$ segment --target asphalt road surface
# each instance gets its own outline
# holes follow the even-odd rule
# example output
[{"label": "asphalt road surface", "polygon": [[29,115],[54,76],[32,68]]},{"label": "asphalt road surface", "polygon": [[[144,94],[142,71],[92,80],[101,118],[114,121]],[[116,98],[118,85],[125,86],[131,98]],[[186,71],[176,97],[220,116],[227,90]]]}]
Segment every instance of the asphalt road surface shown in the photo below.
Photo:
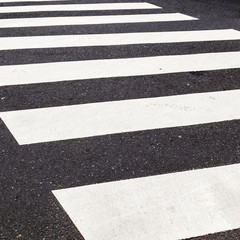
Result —
[{"label": "asphalt road surface", "polygon": [[151,0],[147,1],[105,0],[98,1],[74,0],[65,1],[33,0],[0,0],[0,224],[0,240],[22,239],[31,240],[176,240],[184,239],[205,240],[240,240],[240,32],[240,0]]}]

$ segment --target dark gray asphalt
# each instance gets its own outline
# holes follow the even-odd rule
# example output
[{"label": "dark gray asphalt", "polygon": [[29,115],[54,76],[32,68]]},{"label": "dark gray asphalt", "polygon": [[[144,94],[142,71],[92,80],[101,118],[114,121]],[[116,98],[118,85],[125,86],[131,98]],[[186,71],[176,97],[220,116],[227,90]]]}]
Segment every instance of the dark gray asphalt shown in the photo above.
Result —
[{"label": "dark gray asphalt", "polygon": [[[60,205],[51,193],[51,190],[124,179],[231,164],[240,162],[240,121],[235,121],[186,127],[119,134],[89,138],[19,146],[2,121],[0,122],[0,240],[22,239],[29,240],[82,240],[82,237]],[[17,86],[0,87],[0,111],[5,111],[96,102],[182,94],[236,89],[240,89],[240,69],[183,73],[137,77],[132,77],[101,79]],[[217,29],[231,28],[240,30],[240,0],[151,0],[149,1],[164,8],[159,10],[79,12],[62,13],[58,12],[40,13],[0,14],[0,18],[37,17],[42,16],[62,16],[151,13],[168,12],[181,12],[200,19],[200,21],[136,24],[119,24],[80,26],[69,26],[5,29],[0,29],[0,37],[9,36],[21,36],[75,34],[158,31]],[[73,48],[39,49],[0,51],[0,65],[92,59],[119,58],[130,57],[229,51],[240,51],[240,41],[220,41],[216,42],[169,44],[158,44],[126,46]],[[198,240],[240,240],[240,229],[191,239]],[[31,3],[17,4],[11,3],[5,4],[0,5],[27,5]],[[81,3],[89,3],[89,1],[79,1]]]}]

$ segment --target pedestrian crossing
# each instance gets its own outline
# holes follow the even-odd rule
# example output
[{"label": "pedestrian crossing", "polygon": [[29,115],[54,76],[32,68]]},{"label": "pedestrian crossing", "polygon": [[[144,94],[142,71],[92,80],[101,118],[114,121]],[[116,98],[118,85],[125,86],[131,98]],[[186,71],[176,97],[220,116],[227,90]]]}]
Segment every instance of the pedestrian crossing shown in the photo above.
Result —
[{"label": "pedestrian crossing", "polygon": [[[85,186],[81,183],[65,188],[60,185],[50,189],[78,229],[86,240],[109,239],[113,240],[134,239],[156,239],[177,240],[200,236],[239,228],[239,168],[239,164],[227,165],[183,172],[163,174],[128,180],[115,181]],[[226,91],[211,91],[153,97],[94,102],[83,104],[65,105],[6,111],[0,112],[0,118],[19,145],[35,146],[64,141],[67,150],[70,139],[77,139],[83,141],[98,141],[99,136],[124,136],[125,134],[169,129],[174,132],[179,128],[220,124],[226,122],[231,123],[240,119],[240,89],[233,89]],[[240,52],[234,49],[229,51],[163,55],[155,53],[150,56],[116,58],[61,61],[21,64],[8,64],[0,66],[0,87],[9,91],[13,88],[22,89],[29,86],[40,92],[44,83],[47,88],[51,84],[68,84],[84,82],[91,85],[94,78],[101,85],[104,80],[115,78],[116,86],[126,78],[142,77],[142,82],[157,76],[160,85],[162,79],[174,74],[180,86],[182,79],[179,74],[190,73],[194,76],[210,71],[222,72],[240,69]],[[112,51],[118,46],[128,45],[133,52],[137,45],[143,48],[148,44],[160,44],[164,48],[166,44],[174,44],[180,48],[182,43],[195,43],[202,42],[206,44],[213,42],[225,44],[240,40],[240,32],[231,28],[176,31],[135,32],[123,31],[116,33],[112,25],[113,33],[78,34],[44,35],[24,36],[0,37],[0,51],[10,52],[14,50],[21,50],[24,56],[25,51],[35,49],[44,50],[56,48],[111,47]],[[28,28],[65,27],[71,28],[84,26],[117,24],[124,28],[125,24],[146,24],[175,22],[182,25],[186,22],[199,21],[197,17],[179,13],[164,13],[96,15],[80,16],[69,16],[41,17],[14,18],[0,19],[0,29],[10,28],[14,31]],[[119,10],[164,9],[156,4],[148,2],[135,2],[93,3],[65,2],[46,5],[9,6],[0,7],[0,13],[22,13],[58,11],[58,12]],[[120,142],[117,147],[121,148]]]}]

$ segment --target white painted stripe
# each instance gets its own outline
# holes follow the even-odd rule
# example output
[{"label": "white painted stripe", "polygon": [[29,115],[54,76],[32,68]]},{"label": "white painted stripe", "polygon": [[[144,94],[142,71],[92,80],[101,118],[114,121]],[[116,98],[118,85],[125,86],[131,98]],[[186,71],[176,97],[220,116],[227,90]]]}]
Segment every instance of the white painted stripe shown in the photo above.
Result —
[{"label": "white painted stripe", "polygon": [[153,98],[139,99],[85,104],[57,107],[24,110],[0,113],[0,116],[15,138],[20,145],[70,139],[98,136],[103,135],[145,130],[166,128],[210,123],[236,119],[240,119],[240,90],[233,90],[231,91],[215,92],[173,96]]},{"label": "white painted stripe", "polygon": [[125,10],[132,9],[130,10],[139,9],[152,9],[161,8],[157,6],[149,3],[143,2],[133,3],[135,2],[129,3],[107,3],[85,4],[67,4],[55,5],[57,4],[51,5],[44,5],[22,6],[16,6],[4,7],[0,7],[0,13],[10,13],[25,12],[54,11],[84,11],[105,10]]},{"label": "white painted stripe", "polygon": [[114,182],[57,190],[53,191],[53,193],[70,217],[73,222],[86,240],[123,240],[127,239],[136,240],[154,240],[158,239],[171,240],[176,240],[190,238],[223,231],[235,229],[240,227],[240,164],[182,172]]},{"label": "white painted stripe", "polygon": [[90,16],[58,17],[54,17],[32,18],[28,18],[6,19],[0,19],[0,28],[28,27],[47,26],[73,25],[86,25],[105,24],[109,24],[132,23],[155,22],[185,21],[190,20],[199,20],[196,18],[179,13],[163,13],[161,14],[148,14],[126,15],[110,15],[94,16]]},{"label": "white painted stripe", "polygon": [[0,3],[7,3],[22,2],[47,2],[62,1],[67,1],[65,0],[0,0]]},{"label": "white painted stripe", "polygon": [[195,71],[214,70],[240,68],[240,52],[223,52],[221,53],[209,53],[185,55],[160,56],[152,57],[135,58],[115,59],[93,60],[63,62],[45,63],[18,65],[14,65],[0,66],[0,86],[36,83],[64,81],[90,79],[103,78],[131,76],[152,75],[172,73]]},{"label": "white painted stripe", "polygon": [[39,48],[46,48],[69,47],[99,46],[123,45],[134,44],[168,43],[185,42],[208,41],[235,40],[240,40],[240,32],[236,30],[230,29],[222,30],[212,30],[190,31],[166,32],[133,33],[102,34],[74,35],[48,36],[19,37],[4,37],[0,38],[0,50],[24,49]]}]

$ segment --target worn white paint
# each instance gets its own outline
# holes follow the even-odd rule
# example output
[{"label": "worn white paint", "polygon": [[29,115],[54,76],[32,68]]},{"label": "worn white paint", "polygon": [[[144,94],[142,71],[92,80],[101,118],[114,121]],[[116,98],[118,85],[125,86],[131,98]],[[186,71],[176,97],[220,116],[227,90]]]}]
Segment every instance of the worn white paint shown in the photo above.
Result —
[{"label": "worn white paint", "polygon": [[59,4],[47,5],[43,5],[21,6],[9,6],[0,7],[0,13],[11,13],[26,12],[53,11],[85,11],[106,10],[124,10],[133,9],[131,10],[138,9],[151,9],[162,8],[155,5],[145,2],[130,2],[128,3],[106,3],[84,4],[63,4],[59,5]]},{"label": "worn white paint", "polygon": [[90,137],[102,135],[165,128],[202,124],[224,121],[229,120],[240,119],[240,90],[203,93],[162,97],[127,100],[108,102],[95,103],[56,107],[34,109],[6,112],[0,113],[0,116],[17,141],[20,145],[79,138]]},{"label": "worn white paint", "polygon": [[4,37],[0,38],[0,50],[24,49],[39,48],[47,48],[70,47],[100,46],[124,45],[133,44],[169,43],[186,42],[209,41],[234,40],[240,40],[240,31],[235,30],[231,29],[225,29],[221,30],[211,30],[189,31],[165,32],[157,32],[135,33],[100,34],[76,35],[41,36],[21,37]]},{"label": "worn white paint", "polygon": [[160,14],[148,14],[126,15],[113,15],[91,16],[85,16],[63,17],[52,17],[32,18],[28,18],[6,19],[0,19],[0,28],[11,28],[28,27],[49,26],[72,25],[86,25],[105,24],[109,24],[132,23],[155,22],[185,21],[190,20],[199,20],[196,18],[192,17],[179,13],[164,13]]},{"label": "worn white paint", "polygon": [[217,232],[235,229],[240,227],[240,164],[225,166],[161,175],[114,182],[71,188],[52,191],[55,196],[86,240],[124,240],[128,239],[135,240],[177,240],[200,236]]},{"label": "worn white paint", "polygon": [[36,83],[64,81],[89,79],[131,76],[152,75],[172,73],[195,71],[214,70],[240,68],[240,52],[222,52],[220,53],[208,53],[200,54],[180,55],[160,56],[136,58],[111,59],[97,60],[72,61],[68,62],[39,63],[35,64],[15,65],[0,66],[0,86]]}]

